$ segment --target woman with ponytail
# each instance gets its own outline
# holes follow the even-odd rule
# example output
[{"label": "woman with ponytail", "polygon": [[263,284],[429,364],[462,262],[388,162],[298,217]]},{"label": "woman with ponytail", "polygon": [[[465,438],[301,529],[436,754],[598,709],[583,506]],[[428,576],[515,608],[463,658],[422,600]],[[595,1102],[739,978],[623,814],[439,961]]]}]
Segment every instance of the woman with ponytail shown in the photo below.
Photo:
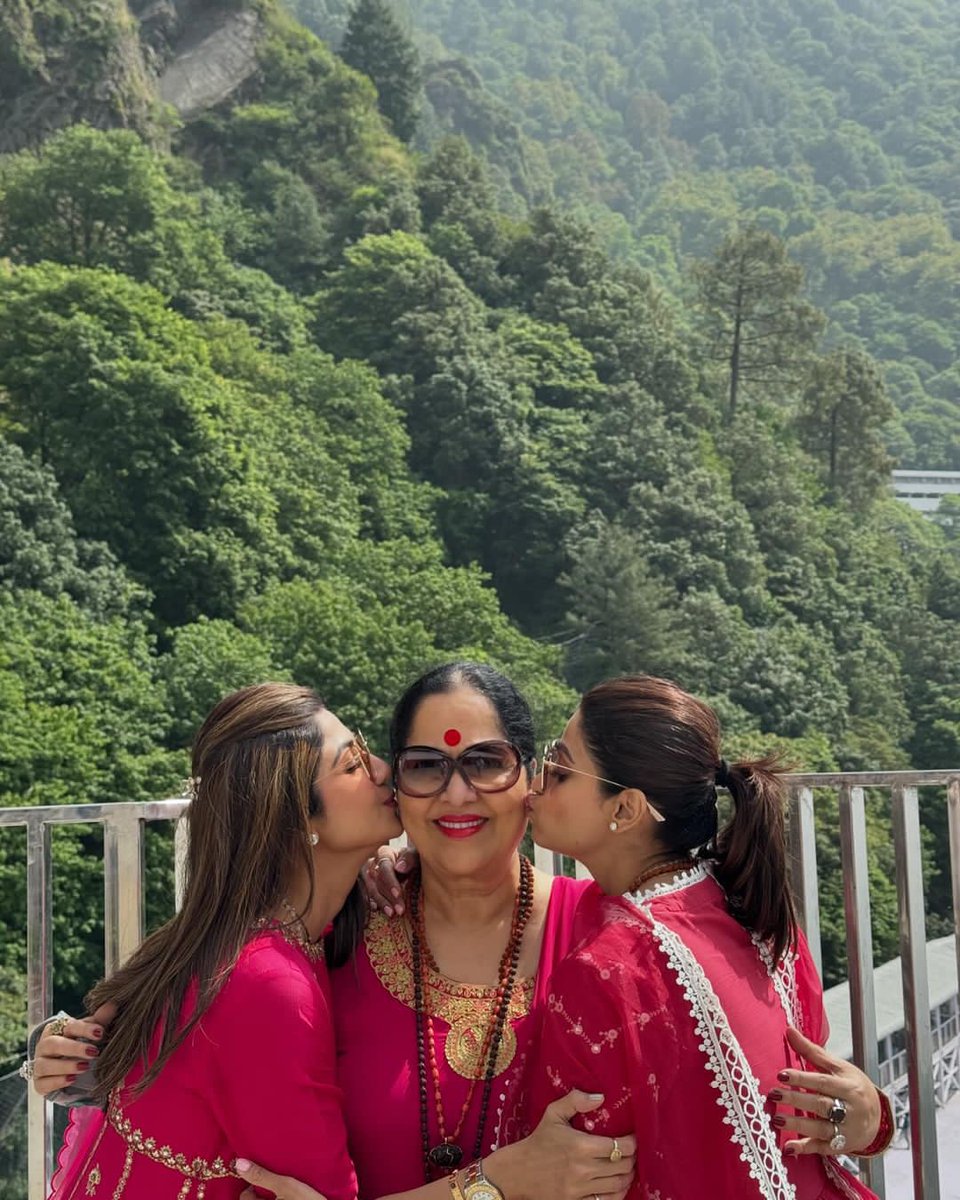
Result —
[{"label": "woman with ponytail", "polygon": [[[604,1094],[603,1106],[583,1120],[584,1129],[612,1136],[611,1158],[618,1156],[617,1137],[630,1133],[637,1139],[636,1176],[627,1200],[745,1200],[812,1200],[873,1196],[835,1158],[842,1151],[864,1155],[884,1149],[892,1132],[888,1103],[862,1072],[822,1051],[827,1035],[821,985],[795,915],[788,886],[781,774],[773,757],[727,764],[721,757],[719,725],[713,710],[669,681],[640,675],[607,681],[586,692],[560,740],[549,745],[529,803],[538,844],[581,860],[597,881],[579,905],[576,949],[553,970],[541,1041],[527,1089],[528,1119],[535,1122],[545,1105],[574,1086]],[[718,825],[717,788],[727,789],[733,801],[730,819]]]}]

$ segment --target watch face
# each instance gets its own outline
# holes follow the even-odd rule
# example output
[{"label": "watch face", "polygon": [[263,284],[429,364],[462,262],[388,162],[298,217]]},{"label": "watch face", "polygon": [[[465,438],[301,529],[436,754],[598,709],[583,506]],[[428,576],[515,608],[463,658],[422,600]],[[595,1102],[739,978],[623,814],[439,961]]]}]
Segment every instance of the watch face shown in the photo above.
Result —
[{"label": "watch face", "polygon": [[494,1189],[491,1185],[484,1181],[468,1185],[464,1194],[468,1200],[503,1200],[502,1194],[498,1189]]}]

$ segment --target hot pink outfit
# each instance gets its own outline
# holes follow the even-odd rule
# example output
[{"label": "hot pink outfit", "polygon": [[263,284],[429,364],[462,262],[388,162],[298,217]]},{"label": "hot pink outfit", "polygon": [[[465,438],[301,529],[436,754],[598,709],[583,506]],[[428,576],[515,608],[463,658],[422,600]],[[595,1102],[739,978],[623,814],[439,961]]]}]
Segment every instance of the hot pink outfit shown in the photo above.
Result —
[{"label": "hot pink outfit", "polygon": [[[405,924],[376,915],[371,920],[355,960],[332,974],[339,1073],[344,1091],[346,1122],[362,1200],[416,1188],[424,1184],[417,1063],[417,1039],[412,986],[412,955]],[[509,1114],[513,1085],[530,1053],[536,1054],[537,1009],[543,1006],[553,965],[571,949],[575,907],[588,884],[558,876],[552,883],[536,980],[518,981],[502,1058],[511,1060],[496,1074],[481,1144],[486,1154],[499,1142],[514,1141],[520,1130]],[[450,1020],[434,1017],[436,1053],[447,1130],[455,1126],[471,1082],[456,1069],[469,1064],[475,1048],[472,1032],[489,1018],[492,988],[461,986],[443,977],[429,977],[431,1008],[445,1011]],[[464,1149],[466,1166],[477,1136],[482,1082],[476,1087],[459,1142]],[[431,1145],[439,1142],[431,1081],[428,1102]]]},{"label": "hot pink outfit", "polygon": [[777,1073],[787,1067],[807,1069],[785,1040],[788,1022],[822,1045],[827,1035],[821,985],[804,939],[777,969],[764,946],[731,917],[721,887],[703,866],[634,899],[605,896],[592,884],[577,913],[576,948],[551,974],[540,1047],[532,1062],[526,1098],[528,1122],[535,1123],[548,1103],[575,1087],[605,1094],[602,1108],[577,1120],[586,1131],[616,1136],[634,1132],[638,1142],[636,1177],[627,1200],[828,1200],[874,1196],[831,1158],[783,1155],[780,1148],[789,1135],[778,1136],[769,1121],[776,1111],[765,1095],[778,1087]]},{"label": "hot pink outfit", "polygon": [[[347,1150],[342,1094],[337,1083],[329,982],[324,962],[310,962],[303,950],[273,930],[264,930],[246,945],[222,988],[187,1039],[168,1060],[155,1082],[138,1098],[130,1090],[144,1072],[139,1065],[112,1096],[106,1111],[74,1108],[50,1197],[64,1200],[234,1200],[246,1186],[228,1167],[238,1154],[309,1183],[330,1200],[356,1200],[356,1179]],[[196,1001],[185,1004],[185,1018]]]}]

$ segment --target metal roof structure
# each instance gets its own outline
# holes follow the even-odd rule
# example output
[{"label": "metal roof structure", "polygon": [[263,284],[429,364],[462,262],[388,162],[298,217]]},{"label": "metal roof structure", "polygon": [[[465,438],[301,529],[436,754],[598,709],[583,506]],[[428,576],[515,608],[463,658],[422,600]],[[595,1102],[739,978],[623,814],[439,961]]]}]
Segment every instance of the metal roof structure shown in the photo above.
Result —
[{"label": "metal roof structure", "polygon": [[[874,982],[877,1022],[877,1039],[881,1040],[904,1028],[904,1014],[901,960],[898,956],[874,970]],[[929,997],[931,1011],[958,994],[958,964],[954,934],[931,941],[926,944]],[[845,982],[825,991],[824,1001],[830,1028],[827,1050],[839,1057],[849,1059],[853,1053],[851,1025],[849,983]]]}]

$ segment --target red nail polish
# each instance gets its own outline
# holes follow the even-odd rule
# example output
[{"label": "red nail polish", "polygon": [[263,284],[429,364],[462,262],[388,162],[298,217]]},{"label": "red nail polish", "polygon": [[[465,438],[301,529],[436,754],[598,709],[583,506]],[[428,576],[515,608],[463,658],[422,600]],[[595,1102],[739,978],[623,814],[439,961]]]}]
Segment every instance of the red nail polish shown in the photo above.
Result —
[{"label": "red nail polish", "polygon": [[103,1038],[103,1030],[99,1027],[95,1027],[92,1031],[92,1036],[97,1039]]},{"label": "red nail polish", "polygon": [[782,1093],[778,1090],[773,1090],[768,1093],[768,1098],[770,1101],[777,1102],[781,1101],[783,1097]]},{"label": "red nail polish", "polygon": [[65,1079],[68,1084],[75,1082],[76,1078],[76,1074],[65,1076]]},{"label": "red nail polish", "polygon": [[96,1047],[88,1046],[85,1049],[85,1054],[89,1057],[96,1057],[99,1053]]},{"label": "red nail polish", "polygon": [[785,1118],[779,1115],[777,1115],[772,1118],[771,1122],[774,1127],[782,1128],[785,1124]]},{"label": "red nail polish", "polygon": [[789,1082],[789,1075],[787,1071],[782,1071],[777,1074],[777,1079],[781,1082],[785,1083]]},{"label": "red nail polish", "polygon": [[76,1064],[75,1069],[78,1073],[83,1072],[87,1070],[90,1064],[81,1062]]}]

